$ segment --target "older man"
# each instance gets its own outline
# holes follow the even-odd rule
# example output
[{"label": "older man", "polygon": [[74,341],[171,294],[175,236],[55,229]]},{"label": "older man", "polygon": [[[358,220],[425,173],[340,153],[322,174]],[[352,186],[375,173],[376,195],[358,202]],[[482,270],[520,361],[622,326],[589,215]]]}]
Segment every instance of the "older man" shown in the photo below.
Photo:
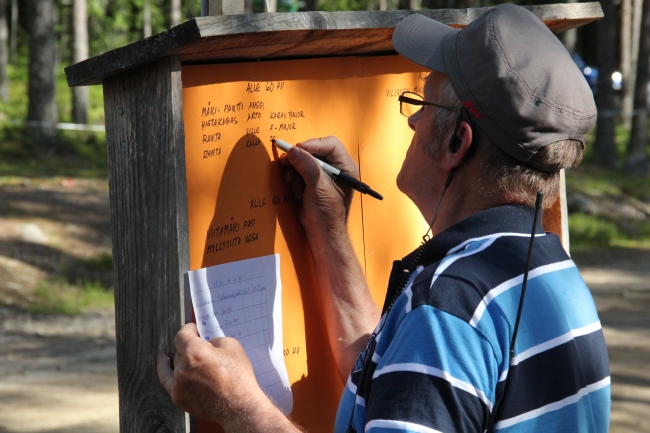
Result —
[{"label": "older man", "polygon": [[[508,432],[607,432],[610,406],[608,359],[600,323],[589,291],[555,235],[544,233],[540,223],[535,227],[536,239],[518,338],[511,349],[533,219],[536,191],[543,191],[547,198],[556,196],[560,169],[576,166],[582,158],[584,135],[594,124],[596,113],[590,89],[558,40],[533,14],[517,6],[503,5],[489,11],[462,30],[453,29],[419,15],[408,16],[396,29],[393,40],[398,53],[432,70],[421,97],[404,95],[399,100],[414,134],[396,184],[416,204],[436,235],[393,266],[384,310],[380,312],[373,302],[347,234],[346,220],[352,192],[337,184],[321,170],[312,155],[317,155],[357,177],[358,169],[336,138],[313,139],[300,144],[284,157],[285,177],[301,201],[300,218],[312,249],[332,349],[342,380],[347,381],[337,416],[335,431],[473,432],[497,430]],[[242,347],[230,338],[202,342],[193,325],[186,325],[177,335],[174,370],[167,356],[159,358],[159,379],[179,407],[206,419],[221,423],[229,431],[298,431],[260,390]]]}]

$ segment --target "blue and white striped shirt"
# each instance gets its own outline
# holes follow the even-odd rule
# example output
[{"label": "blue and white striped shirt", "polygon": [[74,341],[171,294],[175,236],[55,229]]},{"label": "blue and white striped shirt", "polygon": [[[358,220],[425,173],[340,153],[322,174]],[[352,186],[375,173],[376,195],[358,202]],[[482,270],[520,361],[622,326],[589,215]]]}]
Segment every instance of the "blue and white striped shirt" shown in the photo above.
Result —
[{"label": "blue and white striped shirt", "polygon": [[[575,265],[565,253],[556,234],[547,234],[538,226],[514,360],[510,366],[509,350],[520,295],[534,209],[521,206],[502,206],[478,213],[438,235],[424,247],[418,268],[412,272],[403,292],[381,321],[358,359],[345,387],[337,415],[335,432],[342,433],[349,431],[376,433],[419,432],[484,432],[495,404],[503,395],[496,417],[495,432],[568,432],[607,433],[610,405],[610,382],[608,357],[601,327],[593,300]],[[389,293],[394,289],[412,255],[394,264]]]}]

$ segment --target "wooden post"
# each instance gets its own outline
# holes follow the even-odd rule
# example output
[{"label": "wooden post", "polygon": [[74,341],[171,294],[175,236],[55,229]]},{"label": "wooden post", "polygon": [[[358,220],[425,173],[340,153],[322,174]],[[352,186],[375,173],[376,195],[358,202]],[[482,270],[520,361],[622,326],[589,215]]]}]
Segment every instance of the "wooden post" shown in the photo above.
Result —
[{"label": "wooden post", "polygon": [[158,432],[186,432],[189,424],[184,412],[175,407],[159,383],[156,373],[156,358],[159,353],[172,354],[174,337],[179,328],[190,318],[189,301],[183,296],[184,276],[189,266],[186,186],[180,57],[169,55],[125,73],[106,78],[103,83],[105,103],[115,284],[116,331],[120,419],[120,431],[137,433]]},{"label": "wooden post", "polygon": [[566,190],[566,176],[565,171],[563,168],[560,172],[559,199],[561,216],[561,232],[560,237],[564,248],[570,256],[570,239],[569,234],[568,211],[567,199]]}]

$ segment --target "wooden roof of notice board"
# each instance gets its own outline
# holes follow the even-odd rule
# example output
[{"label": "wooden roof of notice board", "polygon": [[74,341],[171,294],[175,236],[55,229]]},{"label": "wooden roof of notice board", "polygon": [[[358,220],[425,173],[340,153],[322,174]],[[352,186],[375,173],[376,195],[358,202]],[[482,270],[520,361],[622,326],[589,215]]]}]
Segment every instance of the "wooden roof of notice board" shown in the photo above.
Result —
[{"label": "wooden roof of notice board", "polygon": [[[411,11],[311,12],[260,14],[226,15],[195,18],[163,32],[65,68],[68,85],[73,86],[101,84],[103,79],[163,56],[180,55],[182,63],[221,62],[355,55],[389,54],[394,52],[391,39],[394,28],[406,16],[413,13],[419,13],[453,27],[464,27],[490,8],[473,8],[469,9],[443,9]],[[527,6],[556,34],[603,18],[603,12],[599,2]]]}]

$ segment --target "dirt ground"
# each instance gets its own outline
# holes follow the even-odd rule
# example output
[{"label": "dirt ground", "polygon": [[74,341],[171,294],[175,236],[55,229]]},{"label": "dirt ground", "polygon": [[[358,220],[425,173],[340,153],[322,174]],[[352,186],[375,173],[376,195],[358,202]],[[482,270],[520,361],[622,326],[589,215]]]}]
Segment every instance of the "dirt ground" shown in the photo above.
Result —
[{"label": "dirt ground", "polygon": [[[30,313],[24,309],[34,300],[34,289],[40,282],[58,273],[62,264],[110,251],[110,227],[107,186],[105,181],[57,179],[18,179],[0,183],[0,432],[69,433],[106,433],[119,431],[116,370],[114,316],[111,311],[90,311],[78,316],[47,315]],[[650,432],[650,279],[650,250],[613,250],[604,252],[577,252],[573,255],[595,297],[609,349],[612,379],[612,409],[610,433]]]},{"label": "dirt ground", "polygon": [[612,406],[610,432],[621,433],[650,432],[650,251],[628,250],[614,250],[603,252],[586,252],[574,253],[573,257],[594,296],[602,324],[610,358],[610,367],[612,383]]}]

